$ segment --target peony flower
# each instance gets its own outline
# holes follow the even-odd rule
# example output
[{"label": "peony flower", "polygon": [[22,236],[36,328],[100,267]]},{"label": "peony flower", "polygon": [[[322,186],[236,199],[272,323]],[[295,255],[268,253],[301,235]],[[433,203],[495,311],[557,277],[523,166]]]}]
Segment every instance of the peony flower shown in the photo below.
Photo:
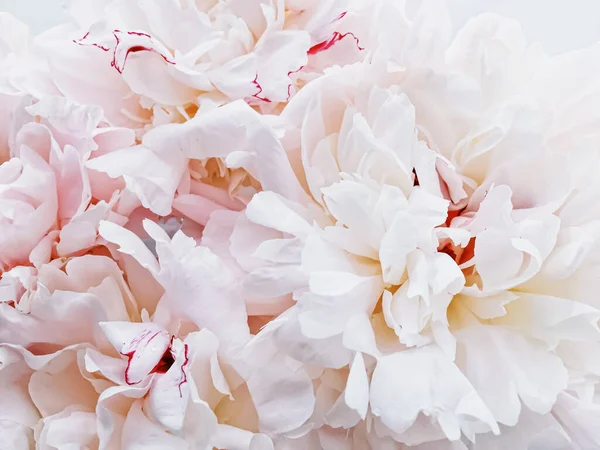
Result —
[{"label": "peony flower", "polygon": [[83,8],[74,3],[69,10],[80,29],[65,27],[48,32],[37,42],[49,57],[49,64],[54,68],[53,81],[64,95],[77,101],[102,105],[111,124],[138,128],[188,120],[200,109],[210,108],[243,98],[258,108],[270,110],[285,102],[307,81],[322,73],[325,68],[362,59],[363,48],[356,33],[364,32],[359,19],[366,9],[364,5],[343,0],[296,2],[235,1],[231,2],[191,2],[176,0],[165,2],[146,0],[131,2],[114,1]]},{"label": "peony flower", "polygon": [[[0,337],[3,360],[2,376],[7,380],[5,385],[24,387],[2,401],[13,402],[18,399],[19,416],[2,420],[15,443],[26,442],[34,436],[39,445],[85,445],[109,448],[147,445],[149,437],[167,448],[182,446],[258,449],[269,448],[269,438],[251,431],[257,429],[258,421],[249,388],[237,372],[246,370],[234,351],[249,338],[244,305],[235,294],[235,285],[216,257],[179,231],[171,241],[160,227],[148,222],[144,227],[156,241],[159,262],[133,233],[111,222],[101,222],[100,229],[102,236],[118,242],[125,256],[131,254],[145,271],[128,270],[126,276],[131,283],[136,278],[156,286],[143,298],[135,298],[116,263],[109,257],[88,255],[68,260],[56,260],[37,269],[20,267],[4,274],[1,284]],[[66,433],[63,427],[79,423],[87,431]],[[195,279],[195,273],[203,273],[207,279]],[[195,307],[189,308],[190,298],[196,299]],[[223,328],[226,319],[231,326]]]},{"label": "peony flower", "polygon": [[[248,171],[246,162],[225,161],[221,156],[225,147],[234,146],[241,151],[275,143],[259,141],[273,139],[257,128],[264,127],[246,103],[258,110],[277,111],[277,105],[286,102],[306,81],[323,72],[326,67],[360,59],[366,54],[357,42],[362,39],[368,41],[369,33],[358,19],[364,6],[336,0],[309,4],[249,2],[236,2],[199,5],[176,1],[166,10],[157,2],[140,2],[126,6],[120,2],[108,2],[103,21],[93,20],[73,5],[73,13],[80,24],[87,29],[66,46],[63,29],[52,32],[37,42],[50,56],[49,65],[56,65],[52,78],[63,94],[73,99],[101,105],[109,123],[134,128],[147,127],[137,135],[142,141],[89,162],[86,167],[125,181],[127,190],[134,193],[143,206],[159,216],[183,216],[201,226],[206,224],[211,213],[218,210],[241,210],[255,193],[263,188],[255,177],[259,165]],[[82,80],[82,71],[67,70],[75,61],[90,61],[90,71]],[[182,138],[193,134],[202,135],[197,145]],[[170,145],[174,138],[180,142],[178,152]]]},{"label": "peony flower", "polygon": [[[596,132],[586,127],[589,139],[582,139],[567,125],[556,140],[557,105],[546,100],[543,82],[558,63],[548,59],[517,83],[503,86],[505,98],[497,98],[491,80],[518,71],[519,57],[536,51],[525,47],[512,51],[511,44],[524,42],[512,24],[486,15],[469,24],[449,47],[415,59],[413,49],[382,46],[370,65],[361,63],[331,72],[304,87],[279,116],[286,149],[292,161],[300,161],[299,180],[312,198],[291,198],[266,190],[254,196],[242,214],[215,213],[204,232],[203,243],[227,256],[240,271],[250,314],[281,314],[256,335],[254,347],[270,346],[307,366],[337,371],[342,381],[324,404],[324,418],[311,417],[306,428],[354,429],[362,420],[372,424],[367,434],[373,442],[387,438],[411,446],[443,440],[470,441],[473,448],[529,448],[559,435],[569,443],[595,439],[588,425],[576,430],[561,426],[560,401],[585,405],[592,401],[598,370],[574,356],[599,345],[598,304],[590,295],[596,282],[587,277],[595,263],[592,249],[597,241],[594,212],[574,226],[574,208],[596,191],[594,185],[571,175],[590,171]],[[477,45],[482,53],[490,52],[490,66],[480,79],[458,57]],[[594,47],[585,53],[562,57],[581,67],[597,51]],[[561,99],[559,105],[573,103],[596,86],[592,83],[572,93],[572,100]],[[414,22],[412,34],[429,32],[428,21]],[[574,267],[587,288],[572,281]],[[499,42],[509,50],[495,54]]]},{"label": "peony flower", "polygon": [[240,211],[258,190],[265,188],[283,192],[291,196],[304,195],[289,166],[285,152],[273,131],[265,120],[243,101],[237,101],[216,109],[199,114],[184,124],[170,124],[156,127],[144,136],[140,145],[111,152],[87,162],[86,166],[94,171],[106,173],[111,178],[124,180],[127,190],[134,193],[144,207],[159,216],[180,215],[193,222],[203,226],[207,224],[210,215],[216,211]]},{"label": "peony flower", "polygon": [[[245,307],[239,289],[230,272],[217,256],[205,247],[196,247],[194,240],[178,231],[170,242],[164,231],[147,220],[144,226],[149,235],[155,240],[160,265],[156,264],[153,257],[139,238],[129,231],[109,222],[102,222],[100,229],[101,235],[108,241],[119,245],[120,252],[134,257],[139,264],[149,270],[165,291],[157,308],[157,314],[169,311],[162,320],[192,322],[205,333],[212,329],[223,346],[220,352],[245,381],[243,386],[237,381],[238,393],[226,391],[234,401],[236,397],[246,398],[249,393],[254,406],[244,407],[239,413],[235,411],[236,403],[230,404],[226,401],[215,405],[215,413],[223,412],[225,423],[241,422],[243,428],[258,428],[260,432],[291,431],[304,422],[309,415],[314,403],[310,379],[303,372],[290,369],[282,359],[272,358],[272,364],[266,367],[258,363],[263,356],[257,353],[247,354],[243,349],[250,336],[248,328]],[[222,427],[218,435],[227,442],[239,433]],[[282,408],[289,407],[290,402],[296,403],[283,414]],[[255,408],[257,417],[253,420],[251,412]],[[190,298],[196,299],[193,304],[188,303]],[[259,443],[264,439],[258,436]],[[169,306],[161,308],[164,303]],[[184,339],[183,346],[187,345]]]},{"label": "peony flower", "polygon": [[[65,46],[65,29],[50,32],[37,42],[49,56],[55,85],[69,98],[101,105],[109,123],[137,129],[140,142],[87,163],[87,167],[126,183],[127,191],[133,192],[142,205],[158,216],[182,216],[201,226],[206,224],[211,213],[220,210],[241,210],[255,193],[264,188],[256,179],[257,163],[223,160],[224,147],[234,146],[240,151],[273,144],[258,116],[248,105],[259,111],[276,113],[307,81],[319,75],[330,66],[362,59],[368,52],[358,42],[373,40],[369,29],[358,19],[366,13],[364,5],[335,0],[310,4],[250,2],[192,4],[173,0],[169,8],[154,1],[141,1],[127,6],[121,1],[108,2],[102,21],[93,20],[82,10],[72,7],[75,18],[86,29]],[[68,70],[74,62],[89,61],[90,73]],[[194,143],[185,139],[193,135],[202,140]],[[170,143],[179,140],[176,151]]]},{"label": "peony flower", "polygon": [[102,121],[102,111],[93,105],[78,105],[62,97],[46,96],[40,100],[29,98],[21,114],[21,123],[10,142],[10,160],[1,166],[1,186],[0,197],[3,204],[2,233],[0,244],[2,251],[0,262],[4,270],[19,265],[30,263],[37,265],[49,262],[53,258],[78,254],[91,248],[96,244],[98,223],[104,219],[109,219],[124,224],[131,213],[140,203],[128,201],[124,183],[113,182],[102,174],[85,169],[85,161],[93,161],[94,157],[131,144],[134,140],[133,133],[125,129],[105,127]]},{"label": "peony flower", "polygon": [[[89,348],[97,348],[109,351],[110,345],[98,325],[98,321],[130,317],[130,313],[139,318],[134,301],[116,264],[108,258],[99,256],[86,256],[73,259],[66,264],[60,259],[37,269],[16,268],[3,274],[0,314],[3,369],[0,373],[9,380],[2,386],[19,387],[13,400],[8,396],[3,396],[4,405],[2,411],[17,410],[16,420],[6,426],[22,444],[21,448],[29,448],[26,440],[34,438],[41,445],[98,445],[96,414],[98,393],[79,366]],[[64,434],[65,424],[69,430],[75,423],[82,427],[81,433]]]}]

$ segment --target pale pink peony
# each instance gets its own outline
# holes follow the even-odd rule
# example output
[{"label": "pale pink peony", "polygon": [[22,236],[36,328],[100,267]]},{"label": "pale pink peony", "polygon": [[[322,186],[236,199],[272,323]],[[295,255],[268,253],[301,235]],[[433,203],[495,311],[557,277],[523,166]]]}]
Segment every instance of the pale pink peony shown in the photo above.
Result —
[{"label": "pale pink peony", "polygon": [[96,138],[105,150],[119,140],[119,129],[96,129],[103,115],[98,107],[77,105],[61,97],[47,97],[40,101],[29,98],[30,106],[23,105],[23,120],[10,143],[10,160],[1,166],[1,183],[0,198],[4,206],[2,210],[0,246],[1,250],[0,262],[4,270],[18,264],[32,263],[36,265],[48,262],[50,258],[75,254],[93,247],[96,241],[96,231],[99,221],[111,217],[115,220],[123,221],[110,210],[118,200],[115,187],[105,200],[93,197],[89,173],[83,165],[99,147]]},{"label": "pale pink peony", "polygon": [[51,259],[81,253],[93,247],[96,243],[98,222],[105,219],[124,224],[133,212],[142,205],[133,192],[128,191],[122,179],[112,180],[104,174],[85,167],[85,163],[97,157],[135,144],[135,132],[130,129],[109,126],[101,108],[95,105],[82,105],[60,96],[50,80],[48,69],[39,55],[29,51],[25,27],[8,16],[3,16],[11,40],[6,43],[5,74],[1,84],[7,117],[2,126],[3,139],[0,160],[8,160],[1,168],[1,200],[4,206],[0,223],[2,228],[0,264],[4,271],[17,264],[43,264]]},{"label": "pale pink peony", "polygon": [[320,75],[326,68],[363,59],[369,52],[358,41],[373,42],[370,29],[359,19],[371,13],[362,3],[339,0],[311,3],[247,1],[198,3],[176,0],[165,4],[156,1],[108,2],[95,10],[72,5],[71,12],[84,31],[74,32],[68,27],[52,30],[37,39],[36,44],[48,57],[52,80],[62,94],[77,101],[101,105],[109,124],[135,128],[139,139],[135,144],[86,163],[88,168],[105,173],[114,180],[122,180],[143,206],[158,216],[182,216],[203,227],[211,213],[218,210],[241,210],[255,193],[263,188],[256,178],[256,172],[264,169],[249,161],[224,160],[222,155],[232,151],[243,152],[264,146],[272,147],[274,139],[248,105],[259,111],[277,112],[305,82]]},{"label": "pale pink peony", "polygon": [[65,27],[48,32],[37,42],[48,56],[55,84],[63,94],[78,101],[102,106],[111,124],[141,127],[188,120],[200,109],[210,108],[242,98],[260,109],[271,110],[286,102],[307,81],[322,73],[325,68],[362,59],[364,53],[357,34],[366,33],[359,18],[367,11],[364,4],[345,0],[310,1],[306,2],[249,0],[228,2],[173,0],[166,1],[145,0],[124,2],[117,0],[85,5],[73,1],[69,10],[80,28]]},{"label": "pale pink peony", "polygon": [[[239,357],[239,350],[249,337],[244,305],[227,270],[208,249],[196,247],[194,241],[178,232],[171,241],[157,225],[145,223],[146,230],[157,240],[158,262],[136,235],[110,222],[102,222],[101,236],[118,242],[125,257],[134,255],[138,269],[129,264],[126,283],[117,264],[106,256],[85,256],[67,260],[56,260],[37,269],[20,267],[5,273],[0,284],[0,342],[3,384],[14,389],[1,400],[20,414],[2,418],[3,429],[16,445],[24,445],[33,438],[40,444],[51,446],[70,444],[93,448],[135,448],[153,443],[168,448],[228,448],[257,450],[272,448],[267,437],[256,433],[259,421],[249,388],[238,372],[247,373],[246,365]],[[136,290],[140,298],[134,297],[128,283],[135,285],[144,282],[149,291]],[[83,429],[66,434],[63,429],[74,427]],[[196,273],[204,274],[204,279],[191,278]],[[190,308],[189,299],[195,299],[195,307]]]}]

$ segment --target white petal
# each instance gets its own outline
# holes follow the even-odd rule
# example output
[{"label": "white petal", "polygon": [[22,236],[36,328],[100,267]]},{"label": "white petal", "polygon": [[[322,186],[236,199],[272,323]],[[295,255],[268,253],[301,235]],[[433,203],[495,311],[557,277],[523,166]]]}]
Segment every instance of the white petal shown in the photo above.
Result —
[{"label": "white petal", "polygon": [[155,450],[178,449],[187,450],[189,447],[184,439],[175,436],[167,432],[146,417],[142,410],[142,401],[135,401],[131,407],[128,414],[123,427],[122,442],[122,446],[123,450]]},{"label": "white petal", "polygon": [[358,412],[358,413],[363,421],[365,419],[369,403],[369,382],[362,354],[357,352],[351,366],[344,396],[346,404],[352,409]]},{"label": "white petal", "polygon": [[371,406],[373,414],[381,419],[384,424],[396,433],[403,433],[413,424],[421,412],[431,415],[439,421],[448,439],[455,440],[461,438],[461,430],[471,433],[475,430],[485,429],[498,433],[498,427],[491,413],[475,390],[454,364],[434,345],[423,348],[408,350],[380,358],[371,380]]},{"label": "white petal", "polygon": [[257,194],[247,207],[246,212],[247,217],[254,223],[270,228],[301,237],[308,235],[312,230],[310,223],[299,212],[294,209],[295,204],[272,192],[265,191]]},{"label": "white petal", "polygon": [[7,420],[0,420],[0,434],[1,438],[0,445],[0,450],[30,450],[34,444],[33,435],[31,428],[21,424]]},{"label": "white petal", "polygon": [[165,374],[157,374],[154,379],[147,397],[148,407],[148,413],[154,420],[167,429],[177,432],[183,427],[185,414],[189,398],[188,369],[189,359],[188,346],[177,339],[172,342],[170,350],[173,354],[175,361]]},{"label": "white petal", "polygon": [[[151,149],[143,145],[109,153],[90,160],[86,163],[86,167],[105,173],[112,178],[123,177],[128,188],[136,194],[144,206],[159,215],[164,216],[171,214],[171,204],[184,171],[185,158],[179,151],[171,149],[167,152],[161,147]],[[147,134],[144,138],[149,140],[151,135]]]},{"label": "white petal", "polygon": [[96,416],[94,413],[78,411],[71,407],[66,409],[59,413],[43,419],[43,427],[39,435],[36,440],[42,449],[50,449],[84,448],[90,446],[97,445],[96,428]]},{"label": "white petal", "polygon": [[580,341],[596,342],[600,337],[600,330],[598,326],[600,319],[600,311],[590,306],[577,302],[550,296],[522,293],[515,293],[519,297],[507,306],[508,314],[493,321],[501,325],[520,328],[534,337],[544,341],[553,348],[561,341]]},{"label": "white petal", "polygon": [[128,358],[128,364],[125,373],[125,382],[130,385],[139,383],[147,376],[158,363],[169,346],[170,340],[170,335],[161,327],[152,323],[110,322],[101,322],[100,326],[113,346],[123,355]]},{"label": "white petal", "polygon": [[159,272],[159,266],[155,257],[143,242],[132,232],[111,222],[105,221],[101,221],[97,232],[107,241],[118,245],[120,252],[133,256],[143,267],[148,269],[153,273]]},{"label": "white petal", "polygon": [[600,412],[600,406],[596,403],[588,403],[571,396],[565,392],[559,395],[556,405],[554,406],[552,414],[562,425],[571,441],[581,449],[592,448],[600,446],[600,430],[594,425],[597,423]]},{"label": "white petal", "polygon": [[294,430],[299,427],[311,416],[315,402],[311,380],[303,370],[293,371],[284,364],[274,361],[268,366],[256,371],[248,381],[248,387],[258,413],[261,431],[270,434],[283,433]]},{"label": "white petal", "polygon": [[[567,372],[560,358],[536,341],[527,338],[517,331],[506,328],[478,325],[474,325],[455,332],[457,343],[457,364],[476,389],[499,422],[512,426],[517,423],[522,402],[531,410],[542,415],[549,412],[556,400],[558,394],[567,387]],[[490,376],[494,380],[490,384]]]}]

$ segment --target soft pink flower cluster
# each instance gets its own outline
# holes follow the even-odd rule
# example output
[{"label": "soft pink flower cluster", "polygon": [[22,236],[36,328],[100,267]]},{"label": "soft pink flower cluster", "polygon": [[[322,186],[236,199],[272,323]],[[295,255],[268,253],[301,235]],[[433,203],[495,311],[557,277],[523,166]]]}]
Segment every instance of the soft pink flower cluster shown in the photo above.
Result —
[{"label": "soft pink flower cluster", "polygon": [[74,21],[30,39],[27,27],[7,14],[0,15],[0,444],[1,450],[213,450],[534,450],[600,449],[600,45],[552,58],[527,43],[517,22],[489,14],[472,20],[454,36],[442,1],[366,0],[76,0],[68,6]]}]

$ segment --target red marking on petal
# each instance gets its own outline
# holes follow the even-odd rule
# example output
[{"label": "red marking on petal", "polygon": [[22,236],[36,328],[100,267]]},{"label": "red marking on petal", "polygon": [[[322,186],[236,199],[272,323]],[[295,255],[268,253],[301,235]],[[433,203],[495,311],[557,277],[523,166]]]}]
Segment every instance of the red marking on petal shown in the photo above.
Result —
[{"label": "red marking on petal", "polygon": [[78,45],[83,46],[92,46],[100,49],[106,52],[110,50],[109,48],[99,44],[95,43],[88,43],[82,42],[89,36],[90,32],[88,31],[82,38],[78,39],[73,39],[73,42]]},{"label": "red marking on petal", "polygon": [[263,91],[263,90],[262,86],[258,83],[258,73],[257,73],[252,83],[257,87],[258,91],[258,92],[252,95],[252,97],[265,102],[269,103],[272,101],[265,97],[260,97],[260,95]]},{"label": "red marking on petal", "polygon": [[143,51],[153,51],[147,47],[142,46],[138,45],[139,46],[133,46],[128,48],[127,53],[128,56],[130,54],[128,53],[133,53]]},{"label": "red marking on petal", "polygon": [[[132,382],[129,376],[129,372],[131,363],[135,354],[138,349],[136,348],[130,352],[126,353],[120,353],[124,356],[128,358],[128,359],[125,371],[125,382],[129,385],[133,385],[138,383],[142,380],[138,381]],[[129,346],[137,346],[151,331],[146,331],[132,341]],[[149,338],[146,344],[147,345],[157,336],[161,333],[160,332],[156,332]]]},{"label": "red marking on petal", "polygon": [[[291,94],[292,82],[290,82],[288,86],[287,93],[287,97],[286,101],[289,101],[291,96]],[[305,66],[303,65],[298,68],[298,69],[293,71],[289,71],[287,75],[289,77],[293,74],[300,72]]]},{"label": "red marking on petal", "polygon": [[111,66],[115,68],[121,75],[123,69],[122,69],[117,66],[116,60],[117,56],[116,55],[118,47],[120,43],[120,39],[118,37],[117,33],[121,33],[120,32],[119,30],[115,30],[114,29],[113,34],[116,40],[116,43],[113,54],[113,61],[111,62]]},{"label": "red marking on petal", "polygon": [[336,31],[329,40],[327,40],[315,45],[308,50],[308,55],[314,55],[323,51],[327,50],[333,46],[334,44],[348,36],[350,36],[355,40],[357,47],[361,52],[365,49],[359,45],[359,40],[354,34],[350,32],[342,34]]},{"label": "red marking on petal", "polygon": [[345,17],[345,16],[347,13],[347,11],[345,11],[343,12],[332,21],[332,23],[336,22],[340,20]]},{"label": "red marking on petal", "polygon": [[[121,68],[117,63],[117,52],[122,41],[119,38],[119,34],[124,33],[119,30],[114,30],[113,32],[116,42],[113,55],[113,60],[110,65],[115,68],[122,75],[128,57],[132,53],[144,51],[152,52],[158,54],[167,64],[175,65],[175,62],[159,51],[155,49],[141,45],[137,45],[127,48]],[[128,31],[125,34],[144,37],[152,40],[152,36],[144,32]]]},{"label": "red marking on petal", "polygon": [[182,377],[182,379],[178,386],[180,397],[184,396],[182,394],[181,386],[185,383],[187,382],[187,375],[185,369],[189,362],[188,353],[188,345],[184,343],[184,361],[181,367]]},{"label": "red marking on petal", "polygon": [[[143,32],[129,31],[128,30],[127,34],[132,35],[146,37],[151,39],[151,35],[148,34]],[[116,30],[114,31],[118,31],[120,30]]]}]

